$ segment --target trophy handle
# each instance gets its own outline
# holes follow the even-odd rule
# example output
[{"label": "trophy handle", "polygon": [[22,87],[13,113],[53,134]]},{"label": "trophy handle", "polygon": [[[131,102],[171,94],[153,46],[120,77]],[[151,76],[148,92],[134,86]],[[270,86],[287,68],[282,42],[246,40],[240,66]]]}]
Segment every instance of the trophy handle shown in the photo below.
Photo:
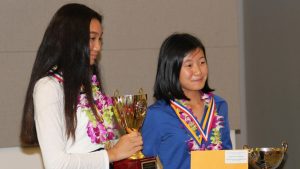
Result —
[{"label": "trophy handle", "polygon": [[140,88],[138,92],[138,95],[136,95],[140,98],[147,100],[147,94],[145,94],[143,88]]},{"label": "trophy handle", "polygon": [[139,94],[143,95],[144,93],[143,88],[140,88],[139,90]]},{"label": "trophy handle", "polygon": [[114,97],[118,97],[119,95],[119,90],[115,90],[114,95]]},{"label": "trophy handle", "polygon": [[259,152],[255,151],[254,149],[249,147],[248,145],[244,145],[243,148],[244,149],[248,149],[249,160],[250,159],[258,159],[260,155],[259,156]]},{"label": "trophy handle", "polygon": [[243,149],[249,149],[251,148],[247,145],[245,145],[244,144]]},{"label": "trophy handle", "polygon": [[286,153],[288,148],[288,145],[286,141],[283,141],[282,143],[282,147],[284,151],[284,153]]}]

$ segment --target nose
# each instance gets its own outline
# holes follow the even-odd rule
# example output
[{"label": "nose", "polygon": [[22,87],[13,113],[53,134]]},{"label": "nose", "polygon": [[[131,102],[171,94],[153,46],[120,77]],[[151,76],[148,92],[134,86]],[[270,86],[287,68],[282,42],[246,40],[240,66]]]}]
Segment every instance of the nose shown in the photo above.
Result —
[{"label": "nose", "polygon": [[99,52],[101,49],[101,44],[102,46],[101,41],[96,41],[93,46],[93,50]]},{"label": "nose", "polygon": [[202,72],[200,66],[201,65],[196,64],[194,68],[194,74],[196,75],[200,75]]}]

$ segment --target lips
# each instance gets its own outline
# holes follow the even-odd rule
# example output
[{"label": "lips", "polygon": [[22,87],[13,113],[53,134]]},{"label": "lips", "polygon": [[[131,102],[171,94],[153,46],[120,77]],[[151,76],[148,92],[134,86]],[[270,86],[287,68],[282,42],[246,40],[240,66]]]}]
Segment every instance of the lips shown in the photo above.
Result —
[{"label": "lips", "polygon": [[91,53],[90,56],[92,59],[96,59],[96,58],[98,54],[96,53]]},{"label": "lips", "polygon": [[200,77],[195,77],[190,80],[195,81],[203,81],[204,77],[198,78]]}]

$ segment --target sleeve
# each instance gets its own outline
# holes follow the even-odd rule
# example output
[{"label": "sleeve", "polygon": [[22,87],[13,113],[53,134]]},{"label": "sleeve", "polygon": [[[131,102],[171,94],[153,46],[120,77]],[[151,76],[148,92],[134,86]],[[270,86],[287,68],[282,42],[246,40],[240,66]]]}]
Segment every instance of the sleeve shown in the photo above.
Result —
[{"label": "sleeve", "polygon": [[107,152],[105,150],[92,153],[72,154],[66,152],[67,139],[65,135],[64,108],[64,104],[62,90],[61,86],[54,79],[44,78],[39,80],[35,86],[33,95],[35,115],[35,121],[38,139],[42,154],[44,165],[46,169],[87,169],[109,169],[109,161]]},{"label": "sleeve", "polygon": [[159,122],[159,118],[155,116],[159,113],[159,112],[154,109],[150,108],[149,108],[147,112],[146,117],[143,124],[142,129],[143,146],[143,150],[142,151],[145,156],[157,156],[159,147],[160,145],[160,132],[159,127],[160,129]]},{"label": "sleeve", "polygon": [[224,151],[225,150],[232,149],[232,143],[230,137],[230,130],[228,114],[228,105],[226,101],[224,100],[222,101],[221,101],[219,106],[218,109],[219,114],[223,116],[224,117],[223,122],[224,128],[221,129],[222,133],[221,131],[221,137]]}]

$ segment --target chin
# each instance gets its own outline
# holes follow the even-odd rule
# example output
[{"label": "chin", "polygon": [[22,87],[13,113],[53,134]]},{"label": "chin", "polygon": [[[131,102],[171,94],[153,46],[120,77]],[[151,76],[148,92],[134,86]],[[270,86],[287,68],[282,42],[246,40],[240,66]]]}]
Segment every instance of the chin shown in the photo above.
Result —
[{"label": "chin", "polygon": [[94,65],[96,63],[96,59],[94,59],[90,61],[90,65]]},{"label": "chin", "polygon": [[196,90],[202,90],[204,88],[204,84],[197,84],[199,85],[195,85],[193,88]]}]

